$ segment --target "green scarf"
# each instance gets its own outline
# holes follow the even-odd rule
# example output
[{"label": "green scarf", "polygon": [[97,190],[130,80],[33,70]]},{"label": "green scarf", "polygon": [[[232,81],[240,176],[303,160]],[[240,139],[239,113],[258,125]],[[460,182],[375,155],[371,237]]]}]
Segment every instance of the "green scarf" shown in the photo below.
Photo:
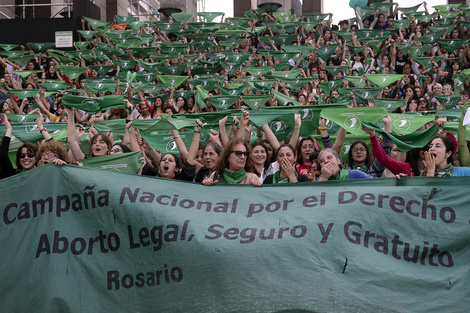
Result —
[{"label": "green scarf", "polygon": [[[279,169],[273,176],[273,184],[286,183],[290,183],[290,181],[288,177],[281,177],[280,175],[281,171]],[[295,177],[298,178],[298,173],[296,169],[295,173]]]},{"label": "green scarf", "polygon": [[329,180],[348,180],[349,178],[349,171],[346,169],[340,169],[340,173],[339,174],[336,178],[330,177]]},{"label": "green scarf", "polygon": [[237,171],[233,171],[227,168],[225,168],[225,170],[223,174],[224,179],[227,184],[237,184],[245,178],[246,174],[246,170],[244,169]]},{"label": "green scarf", "polygon": [[449,177],[453,176],[454,166],[451,164],[449,164],[444,167],[439,169],[436,168],[435,171],[435,177]]},{"label": "green scarf", "polygon": [[365,173],[367,173],[369,169],[369,166],[367,165],[366,164],[362,166],[357,164],[354,161],[351,165],[351,169],[359,170]]}]

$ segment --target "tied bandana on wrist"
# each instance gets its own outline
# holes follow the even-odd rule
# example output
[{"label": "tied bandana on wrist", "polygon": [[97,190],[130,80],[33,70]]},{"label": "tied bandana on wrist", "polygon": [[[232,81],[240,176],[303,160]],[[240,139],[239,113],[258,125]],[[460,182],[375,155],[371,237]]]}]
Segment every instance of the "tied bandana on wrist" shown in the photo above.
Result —
[{"label": "tied bandana on wrist", "polygon": [[225,180],[227,184],[237,184],[243,180],[245,178],[246,174],[246,170],[244,169],[237,171],[233,171],[227,168],[226,168],[223,175],[224,179]]},{"label": "tied bandana on wrist", "polygon": [[439,169],[436,169],[435,172],[435,177],[448,177],[453,176],[454,166],[451,164],[449,164],[444,167]]},{"label": "tied bandana on wrist", "polygon": [[[281,171],[277,171],[273,176],[273,182],[274,184],[285,183],[290,183],[290,181],[288,177],[281,177],[280,175]],[[298,178],[299,173],[298,175],[297,169],[295,172],[295,177]]]}]

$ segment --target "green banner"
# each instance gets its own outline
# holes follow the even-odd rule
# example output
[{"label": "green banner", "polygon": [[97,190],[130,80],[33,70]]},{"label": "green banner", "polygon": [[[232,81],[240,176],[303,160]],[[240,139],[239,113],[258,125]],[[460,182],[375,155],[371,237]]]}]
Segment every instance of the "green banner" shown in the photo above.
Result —
[{"label": "green banner", "polygon": [[386,87],[404,77],[404,75],[396,74],[365,74],[364,76],[370,81],[376,85],[382,88]]},{"label": "green banner", "polygon": [[112,108],[126,108],[126,103],[123,101],[124,97],[119,95],[112,95],[100,97],[87,97],[77,96],[66,94],[62,97],[62,102],[68,107],[81,109],[88,113],[93,114],[101,110],[106,110]]},{"label": "green banner", "polygon": [[403,99],[399,99],[379,98],[373,98],[372,101],[377,104],[377,105],[382,107],[385,108],[386,111],[390,113],[394,111],[399,107],[404,105],[405,104],[405,100]]},{"label": "green banner", "polygon": [[[33,306],[36,312],[84,311],[99,312],[165,312],[251,312],[256,307],[268,312],[337,312],[345,310],[353,312],[404,312],[413,307],[425,312],[453,310],[464,313],[468,307],[468,223],[470,216],[466,195],[470,186],[470,180],[465,177],[433,178],[418,177],[401,179],[361,180],[254,187],[221,185],[210,187],[171,180],[102,171],[66,165],[62,167],[50,164],[0,181],[2,220],[0,228],[0,263],[11,265],[2,267],[0,291],[6,295],[0,303],[3,312],[29,312]],[[19,192],[19,186],[35,192]]]},{"label": "green banner", "polygon": [[21,99],[24,99],[30,97],[30,98],[36,96],[34,95],[38,95],[40,90],[38,89],[11,89],[7,92],[15,95]]}]

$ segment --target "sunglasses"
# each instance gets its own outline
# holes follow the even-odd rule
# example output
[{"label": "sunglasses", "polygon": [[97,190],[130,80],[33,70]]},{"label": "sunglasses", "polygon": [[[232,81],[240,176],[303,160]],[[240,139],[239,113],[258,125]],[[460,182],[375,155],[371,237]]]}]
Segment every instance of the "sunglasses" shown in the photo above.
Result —
[{"label": "sunglasses", "polygon": [[22,159],[26,157],[27,156],[28,158],[32,158],[35,157],[36,154],[33,152],[29,152],[27,153],[20,153],[19,157]]},{"label": "sunglasses", "polygon": [[247,151],[242,151],[237,150],[230,152],[233,153],[237,156],[235,157],[239,157],[240,158],[243,154],[246,158],[247,157],[249,156],[249,152]]},{"label": "sunglasses", "polygon": [[354,148],[350,150],[353,152],[357,152],[355,153],[360,152],[364,152],[367,150],[364,148]]}]

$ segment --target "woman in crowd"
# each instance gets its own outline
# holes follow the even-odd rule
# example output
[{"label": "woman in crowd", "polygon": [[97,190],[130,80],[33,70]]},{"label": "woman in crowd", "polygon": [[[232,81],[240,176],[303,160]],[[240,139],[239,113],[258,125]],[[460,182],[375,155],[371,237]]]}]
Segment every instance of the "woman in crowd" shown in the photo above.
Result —
[{"label": "woman in crowd", "polygon": [[358,179],[370,178],[372,177],[359,170],[349,169],[344,169],[342,165],[341,160],[337,152],[330,148],[327,148],[320,151],[318,158],[321,169],[321,175],[317,181],[341,180]]},{"label": "woman in crowd", "polygon": [[202,183],[203,180],[210,177],[215,170],[218,160],[219,156],[222,151],[222,147],[218,144],[213,142],[208,142],[204,147],[202,153],[202,163],[203,167],[199,170],[195,179],[195,182]]},{"label": "woman in crowd", "polygon": [[295,166],[296,155],[296,151],[294,147],[289,144],[283,144],[277,149],[276,154],[276,160],[280,166],[280,170],[275,173],[267,176],[263,183],[266,184],[295,183],[300,182],[308,182],[309,178],[304,175],[300,175]]},{"label": "woman in crowd", "polygon": [[216,172],[202,182],[204,185],[223,184],[251,184],[257,187],[261,186],[262,184],[258,176],[252,172],[253,170],[252,160],[249,156],[251,151],[250,145],[240,138],[235,138],[230,140],[223,150],[216,167]]},{"label": "woman in crowd", "polygon": [[61,165],[70,163],[69,156],[66,147],[61,143],[57,141],[52,140],[47,140],[41,143],[39,147],[39,150],[36,156],[36,159],[38,166],[44,165],[50,163],[61,166]]},{"label": "woman in crowd", "polygon": [[423,160],[425,171],[424,176],[446,177],[451,176],[470,176],[470,167],[454,167],[452,163],[453,159],[453,154],[455,150],[453,142],[448,137],[435,137],[428,145],[425,149],[428,151],[424,151],[424,160]]},{"label": "woman in crowd", "polygon": [[261,142],[256,142],[251,145],[252,149],[252,152],[251,157],[253,162],[255,175],[256,174],[260,179],[262,183],[264,180],[268,175],[268,170],[271,162],[268,159],[268,152],[266,146]]}]

